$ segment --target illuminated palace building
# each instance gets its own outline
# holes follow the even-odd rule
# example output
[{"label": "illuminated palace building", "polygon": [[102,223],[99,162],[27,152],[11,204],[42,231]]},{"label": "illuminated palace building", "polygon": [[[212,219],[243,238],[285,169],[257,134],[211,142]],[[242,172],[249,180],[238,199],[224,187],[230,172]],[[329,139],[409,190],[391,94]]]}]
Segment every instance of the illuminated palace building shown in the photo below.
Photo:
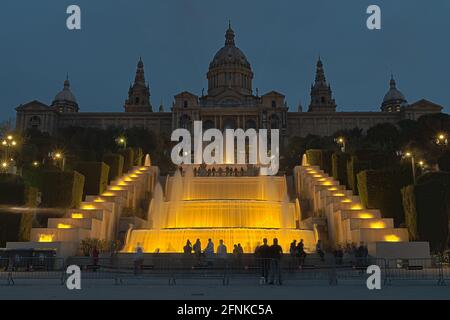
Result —
[{"label": "illuminated palace building", "polygon": [[[122,231],[125,235],[123,252],[133,252],[138,245],[142,245],[146,253],[173,253],[182,251],[187,239],[194,241],[198,238],[204,246],[210,237],[216,245],[223,239],[229,249],[240,242],[245,253],[251,253],[263,238],[278,238],[286,253],[293,239],[303,239],[307,251],[313,251],[317,240],[323,239],[330,245],[364,241],[369,244],[370,253],[384,257],[388,249],[398,257],[410,255],[425,258],[429,256],[428,243],[409,242],[408,229],[394,227],[393,219],[384,219],[380,210],[368,210],[363,207],[359,198],[317,167],[309,166],[306,158],[294,171],[293,176],[258,176],[254,167],[239,165],[221,167],[211,176],[190,165],[184,165],[182,175],[178,169],[174,175],[163,178],[148,156],[145,165],[112,182],[105,193],[88,197],[79,208],[70,209],[64,218],[49,219],[48,228],[33,228],[30,239],[39,247],[59,248],[60,255],[74,255],[81,240],[87,238],[114,239],[118,221],[126,218],[120,213],[124,207],[133,209],[146,193],[152,195],[147,220],[133,221],[134,227]],[[150,99],[150,90],[145,80],[143,60],[139,60],[134,83],[129,89],[123,112],[99,113],[79,112],[79,106],[67,79],[62,90],[50,105],[35,101],[17,107],[17,130],[22,131],[31,128],[54,134],[59,128],[74,126],[102,128],[115,127],[143,127],[168,136],[176,128],[192,129],[194,121],[203,121],[203,129],[216,128],[222,130],[229,128],[279,129],[282,139],[310,134],[331,135],[340,129],[368,128],[378,123],[395,123],[403,119],[416,119],[425,114],[439,113],[443,108],[424,99],[409,105],[393,79],[381,105],[381,112],[336,112],[336,104],[330,86],[327,82],[322,61],[318,60],[315,81],[311,88],[311,99],[308,111],[304,113],[300,106],[296,112],[290,112],[283,94],[273,91],[262,95],[254,94],[252,83],[254,75],[250,64],[243,52],[235,46],[235,35],[230,26],[226,32],[224,46],[217,52],[209,66],[207,94],[200,97],[187,91],[176,95],[171,112],[165,112],[163,107],[154,113]],[[7,243],[9,248],[30,247],[29,243]],[[303,203],[308,203],[308,212],[302,212]]]},{"label": "illuminated palace building", "polygon": [[111,126],[128,128],[133,127],[143,127],[158,133],[169,135],[176,128],[192,128],[194,121],[202,120],[204,129],[213,128],[223,129],[230,128],[275,128],[280,129],[281,138],[286,141],[285,137],[304,136],[311,134],[329,136],[342,129],[352,129],[356,127],[366,130],[378,123],[396,123],[403,119],[417,119],[424,114],[439,113],[442,107],[424,99],[413,103],[408,103],[404,95],[398,90],[394,79],[390,79],[390,87],[383,100],[380,112],[336,112],[336,103],[332,95],[332,90],[326,79],[323,63],[319,58],[314,83],[311,87],[311,99],[307,112],[299,105],[296,112],[290,111],[283,94],[273,91],[260,95],[258,90],[254,91],[252,82],[254,75],[250,63],[243,52],[235,44],[235,34],[230,25],[226,32],[224,45],[216,54],[211,62],[207,74],[208,86],[207,94],[199,96],[186,91],[176,95],[171,110],[166,112],[161,104],[156,113],[151,103],[149,86],[146,82],[144,74],[144,64],[141,59],[138,64],[134,83],[129,89],[123,112],[81,112],[75,96],[71,90],[69,80],[65,80],[63,90],[57,94],[51,106],[35,100],[17,107],[16,127],[20,132],[32,127],[53,134],[60,128],[71,126],[106,128]]}]

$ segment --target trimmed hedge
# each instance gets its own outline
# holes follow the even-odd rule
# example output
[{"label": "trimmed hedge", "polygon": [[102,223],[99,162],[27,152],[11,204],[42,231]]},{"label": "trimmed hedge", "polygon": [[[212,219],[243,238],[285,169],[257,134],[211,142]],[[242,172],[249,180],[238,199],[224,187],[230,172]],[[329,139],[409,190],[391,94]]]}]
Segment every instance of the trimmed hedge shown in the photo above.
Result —
[{"label": "trimmed hedge", "polygon": [[350,157],[350,155],[345,153],[334,153],[332,156],[332,174],[333,178],[337,180],[343,185],[347,186],[347,188],[350,188],[349,183],[348,185],[347,170],[347,162]]},{"label": "trimmed hedge", "polygon": [[99,195],[103,193],[107,189],[109,172],[110,169],[108,165],[102,162],[76,162],[74,170],[84,175],[85,179],[83,197],[87,195]]},{"label": "trimmed hedge", "polygon": [[368,161],[361,161],[355,156],[351,156],[347,161],[347,184],[348,188],[352,190],[354,195],[358,194],[358,189],[357,176],[361,171],[370,169],[370,162]]},{"label": "trimmed hedge", "polygon": [[134,165],[134,152],[132,148],[128,148],[119,151],[119,155],[120,153],[124,158],[123,170],[122,173],[126,173],[131,170]]},{"label": "trimmed hedge", "polygon": [[307,159],[309,164],[313,166],[318,166],[325,172],[330,175],[331,175],[332,171],[332,166],[331,157],[333,153],[332,151],[326,150],[315,149],[311,149],[306,151],[306,153]]},{"label": "trimmed hedge", "polygon": [[446,151],[439,157],[438,161],[439,169],[442,171],[450,172],[450,151]]},{"label": "trimmed hedge", "polygon": [[42,206],[52,208],[74,208],[79,206],[82,200],[85,178],[83,175],[75,171],[68,172],[56,171],[44,171],[42,175],[45,181],[40,187],[42,194]]},{"label": "trimmed hedge", "polygon": [[358,150],[347,160],[347,187],[352,190],[355,195],[358,194],[357,178],[357,174],[365,170],[379,170],[392,167],[396,165],[396,161],[394,155],[384,153],[374,150]]},{"label": "trimmed hedge", "polygon": [[432,173],[424,176],[419,179],[417,185],[410,185],[402,189],[403,206],[405,210],[405,218],[408,229],[412,239],[422,241],[429,241],[432,251],[441,251],[447,248],[449,235],[450,201],[450,174],[446,173]]},{"label": "trimmed hedge", "polygon": [[118,154],[105,154],[103,157],[103,162],[107,164],[110,168],[108,178],[108,182],[109,182],[121,176],[123,172],[124,161],[124,157],[122,155]]},{"label": "trimmed hedge", "polygon": [[406,170],[404,170],[400,169],[388,170],[367,170],[360,172],[357,176],[357,182],[360,198],[363,205],[369,209],[379,209],[385,218],[393,218],[395,223],[397,226],[405,222],[405,216],[403,208],[403,204],[401,190],[404,187],[412,183],[412,175]]},{"label": "trimmed hedge", "polygon": [[[17,175],[9,174],[0,174],[0,205],[5,205],[18,206],[27,205],[25,206],[35,207],[36,205],[37,190],[32,190],[35,188],[28,187],[22,177]],[[34,204],[31,198],[34,194]]]},{"label": "trimmed hedge", "polygon": [[133,149],[134,155],[134,165],[137,166],[142,166],[143,162],[143,157],[144,157],[142,148],[138,147],[140,148],[135,148]]},{"label": "trimmed hedge", "polygon": [[33,214],[29,213],[19,213],[9,212],[5,210],[0,210],[0,247],[5,247],[7,242],[25,242],[30,240],[30,235],[33,222]]},{"label": "trimmed hedge", "polygon": [[[28,186],[20,176],[8,174],[0,174],[0,204],[3,205],[14,206],[37,207],[38,189]],[[11,212],[5,209],[6,210],[0,210],[0,247],[4,247],[7,242],[29,241],[30,237],[30,233],[34,218],[34,213],[19,213]]]}]

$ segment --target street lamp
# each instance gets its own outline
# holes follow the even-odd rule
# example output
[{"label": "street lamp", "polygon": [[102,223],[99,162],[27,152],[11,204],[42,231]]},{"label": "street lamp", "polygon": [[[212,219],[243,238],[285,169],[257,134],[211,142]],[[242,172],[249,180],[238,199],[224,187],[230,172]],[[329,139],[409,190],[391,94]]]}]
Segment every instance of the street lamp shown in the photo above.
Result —
[{"label": "street lamp", "polygon": [[60,167],[62,171],[64,171],[65,165],[65,159],[64,154],[60,151],[55,151],[50,154],[50,155],[54,161],[58,164],[59,163],[61,164]]},{"label": "street lamp", "polygon": [[446,133],[439,133],[436,137],[436,143],[437,145],[446,146],[448,145],[448,138]]},{"label": "street lamp", "polygon": [[411,160],[412,171],[413,179],[414,184],[416,184],[416,174],[415,159],[414,154],[411,152],[407,151],[404,155],[406,158],[410,158]]},{"label": "street lamp", "polygon": [[116,143],[121,146],[125,149],[126,149],[127,143],[126,138],[124,137],[119,137],[116,139]]},{"label": "street lamp", "polygon": [[346,142],[345,137],[344,137],[340,136],[342,137],[337,137],[335,140],[336,143],[341,146],[341,151],[344,152],[345,152],[346,146]]},{"label": "street lamp", "polygon": [[[5,148],[4,159],[3,163],[2,163],[2,168],[6,169],[8,166],[8,160],[11,156],[10,153],[10,149],[11,149],[17,146],[17,142],[14,140],[14,136],[12,135],[7,135],[6,138],[5,138],[2,140],[1,145]],[[4,164],[5,164],[6,162],[6,166]]]}]

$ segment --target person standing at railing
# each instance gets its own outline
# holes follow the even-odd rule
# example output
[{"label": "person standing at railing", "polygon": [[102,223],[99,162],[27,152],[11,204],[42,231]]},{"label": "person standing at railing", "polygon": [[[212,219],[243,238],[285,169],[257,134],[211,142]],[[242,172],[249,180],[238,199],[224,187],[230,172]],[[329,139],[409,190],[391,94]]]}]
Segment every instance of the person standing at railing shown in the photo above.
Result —
[{"label": "person standing at railing", "polygon": [[198,238],[193,246],[193,250],[195,255],[196,255],[198,262],[200,262],[201,257],[202,253],[201,244],[200,238],[199,240]]},{"label": "person standing at railing", "polygon": [[140,273],[141,273],[143,265],[144,259],[143,249],[140,244],[139,242],[135,250],[134,261],[134,271],[136,275]]},{"label": "person standing at railing", "polygon": [[219,241],[219,245],[217,248],[217,255],[219,262],[220,266],[225,269],[227,257],[227,248],[223,240],[221,240]]},{"label": "person standing at railing", "polygon": [[341,245],[337,245],[339,246],[334,250],[335,263],[338,265],[340,265],[344,262],[343,261],[344,252]]},{"label": "person standing at railing", "polygon": [[283,253],[282,247],[278,244],[278,239],[276,238],[274,239],[273,240],[273,244],[270,248],[269,251],[270,253],[271,265],[270,269],[271,273],[270,282],[269,284],[273,285],[276,277],[278,280],[279,285],[283,284],[282,283],[281,274],[281,261]]},{"label": "person standing at railing", "polygon": [[97,246],[94,246],[93,250],[92,251],[92,257],[94,269],[94,271],[98,271],[97,270],[99,259],[99,249],[98,251]]},{"label": "person standing at railing", "polygon": [[214,244],[211,239],[208,239],[208,243],[204,251],[206,261],[208,265],[212,265],[213,264],[214,254]]},{"label": "person standing at railing", "polygon": [[292,240],[294,241],[290,244],[290,251],[289,249],[290,257],[290,269],[295,269],[296,267],[296,258],[297,244],[296,240]]},{"label": "person standing at railing", "polygon": [[193,253],[192,252],[193,248],[191,243],[189,239],[188,239],[186,244],[183,249],[183,251],[185,255],[189,255]]},{"label": "person standing at railing", "polygon": [[319,256],[322,262],[326,261],[325,260],[324,258],[325,254],[322,248],[322,243],[320,239],[317,241],[316,248],[316,252]]},{"label": "person standing at railing", "polygon": [[217,248],[217,254],[218,258],[222,259],[226,259],[227,257],[227,247],[225,245],[223,240],[220,240],[219,242],[219,246]]},{"label": "person standing at railing", "polygon": [[300,239],[300,241],[297,246],[296,250],[296,254],[299,260],[299,265],[302,266],[306,257],[306,253],[304,249],[304,240],[302,239]]},{"label": "person standing at railing", "polygon": [[263,244],[257,248],[256,255],[256,257],[259,262],[261,266],[262,276],[264,279],[264,283],[268,283],[269,272],[270,268],[270,248],[268,245],[268,241],[265,237],[263,240]]}]

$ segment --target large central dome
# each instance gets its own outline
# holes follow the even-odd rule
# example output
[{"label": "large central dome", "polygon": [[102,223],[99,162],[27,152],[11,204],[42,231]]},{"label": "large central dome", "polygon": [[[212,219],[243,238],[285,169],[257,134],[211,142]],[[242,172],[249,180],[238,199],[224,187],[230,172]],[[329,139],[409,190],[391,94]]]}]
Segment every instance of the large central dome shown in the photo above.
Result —
[{"label": "large central dome", "polygon": [[235,40],[234,42],[235,35],[233,31],[230,26],[226,33],[225,38],[226,36],[225,46],[218,51],[214,57],[210,65],[210,69],[212,68],[228,66],[237,66],[246,68],[251,69],[251,66],[247,59],[245,55],[240,49],[235,46]]},{"label": "large central dome", "polygon": [[230,96],[237,96],[239,97],[252,95],[252,85],[253,75],[250,64],[245,55],[235,44],[235,34],[230,25],[225,35],[225,45],[217,52],[209,66],[209,71],[207,75],[208,81],[208,95],[211,97],[217,97],[220,99]]}]

